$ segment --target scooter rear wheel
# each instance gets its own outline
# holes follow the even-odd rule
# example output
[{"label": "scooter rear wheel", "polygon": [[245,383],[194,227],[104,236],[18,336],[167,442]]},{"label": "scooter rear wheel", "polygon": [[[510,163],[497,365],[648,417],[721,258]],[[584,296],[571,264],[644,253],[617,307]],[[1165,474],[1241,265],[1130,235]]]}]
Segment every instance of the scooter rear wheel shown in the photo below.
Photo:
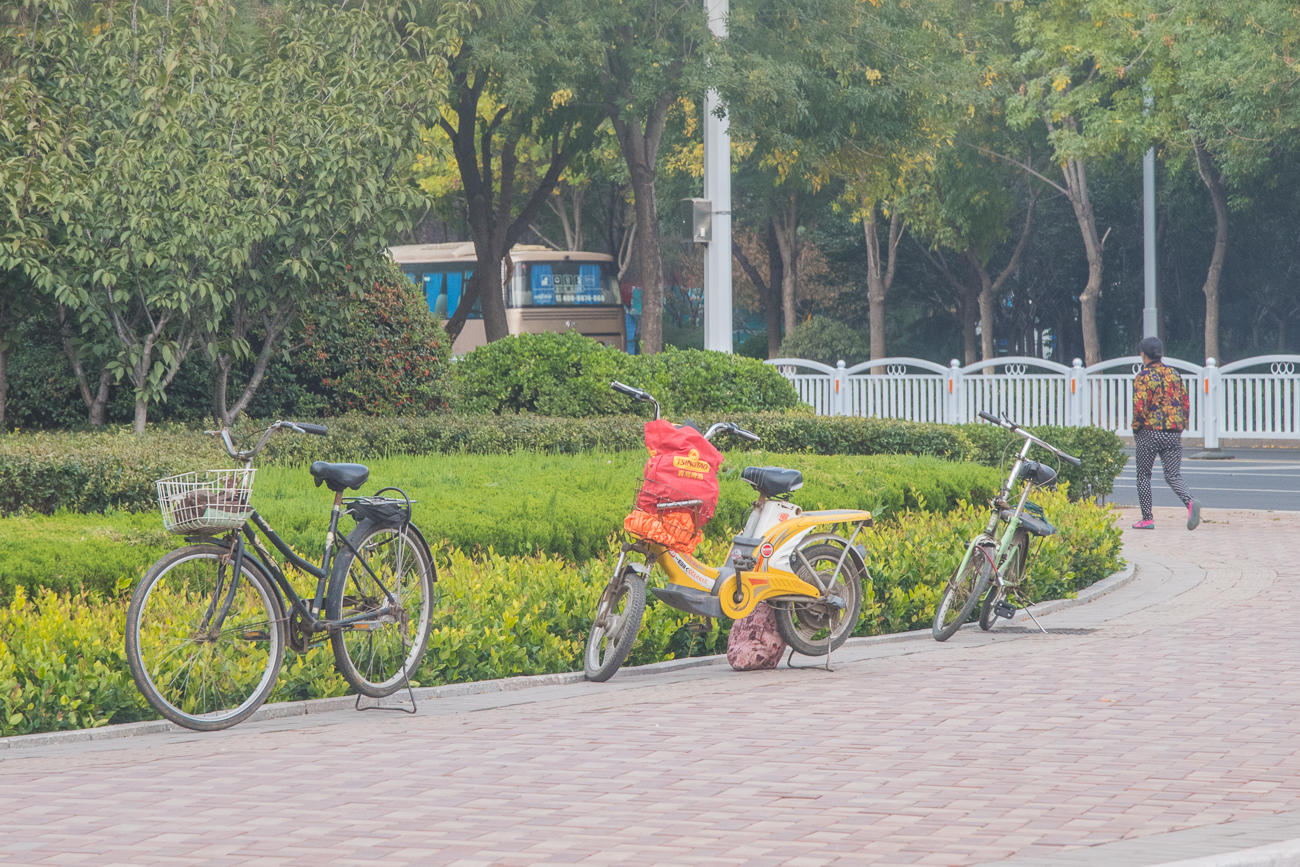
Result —
[{"label": "scooter rear wheel", "polygon": [[631,650],[640,626],[645,606],[645,581],[633,570],[627,569],[607,586],[598,604],[596,618],[590,630],[584,655],[584,672],[587,679],[596,682],[606,682],[623,664]]},{"label": "scooter rear wheel", "polygon": [[[820,656],[840,647],[854,631],[859,619],[862,602],[862,573],[853,557],[844,557],[843,548],[824,543],[810,545],[802,550],[802,554],[823,582],[829,580],[843,557],[843,566],[829,592],[844,601],[844,608],[840,609],[830,603],[810,600],[806,602],[792,601],[773,603],[778,633],[795,652],[807,656]],[[808,580],[801,568],[800,575]]]}]

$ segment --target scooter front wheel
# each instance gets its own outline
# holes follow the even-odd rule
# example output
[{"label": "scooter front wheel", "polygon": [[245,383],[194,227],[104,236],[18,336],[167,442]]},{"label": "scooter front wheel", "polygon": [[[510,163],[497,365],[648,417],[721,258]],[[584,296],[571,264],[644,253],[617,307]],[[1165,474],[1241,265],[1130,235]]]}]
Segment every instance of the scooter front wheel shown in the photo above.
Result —
[{"label": "scooter front wheel", "polygon": [[584,672],[587,679],[596,682],[606,682],[621,666],[630,652],[639,629],[645,608],[646,581],[629,568],[607,585],[598,604],[595,620],[589,633],[584,658]]}]

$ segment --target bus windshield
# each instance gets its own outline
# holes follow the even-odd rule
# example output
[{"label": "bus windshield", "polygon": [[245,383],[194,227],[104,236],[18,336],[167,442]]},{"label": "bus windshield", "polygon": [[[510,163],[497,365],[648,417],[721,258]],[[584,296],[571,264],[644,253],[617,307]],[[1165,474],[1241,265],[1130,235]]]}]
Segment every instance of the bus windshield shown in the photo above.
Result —
[{"label": "bus windshield", "polygon": [[621,301],[618,285],[609,265],[603,262],[552,261],[548,262],[519,262],[514,264],[514,275],[511,281],[508,306],[512,308],[588,306],[595,305],[620,305]]}]

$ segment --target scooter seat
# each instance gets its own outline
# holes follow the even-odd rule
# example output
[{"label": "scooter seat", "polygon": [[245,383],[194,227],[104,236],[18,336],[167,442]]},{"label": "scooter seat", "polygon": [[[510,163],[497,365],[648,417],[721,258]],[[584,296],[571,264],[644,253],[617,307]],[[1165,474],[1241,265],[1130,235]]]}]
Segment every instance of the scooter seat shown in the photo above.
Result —
[{"label": "scooter seat", "polygon": [[803,483],[802,474],[798,470],[776,467],[752,467],[747,467],[742,471],[741,478],[752,486],[764,497],[772,497],[790,493],[801,488]]},{"label": "scooter seat", "polygon": [[324,482],[331,491],[339,492],[345,489],[358,489],[368,481],[369,469],[364,465],[348,463],[331,463],[316,461],[310,467],[310,473],[316,480],[317,488]]}]

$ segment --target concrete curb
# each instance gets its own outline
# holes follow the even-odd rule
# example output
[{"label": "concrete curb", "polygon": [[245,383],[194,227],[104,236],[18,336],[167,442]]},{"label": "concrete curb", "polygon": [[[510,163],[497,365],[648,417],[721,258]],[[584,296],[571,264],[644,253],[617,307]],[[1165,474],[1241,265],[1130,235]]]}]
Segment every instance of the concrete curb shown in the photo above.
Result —
[{"label": "concrete curb", "polygon": [[[0,738],[0,750],[33,748],[134,737],[160,733],[189,733],[190,730],[167,721],[156,720],[104,726],[97,728],[13,736]],[[419,688],[413,690],[417,701],[516,691],[585,682],[581,671],[517,677]],[[261,721],[348,710],[356,705],[356,695],[264,705],[245,722]],[[1054,600],[1037,605],[1034,609],[1035,616],[1090,602],[1124,585],[1135,577],[1135,566],[1130,563],[1126,569],[1081,591],[1075,599]],[[726,654],[680,659],[621,669],[615,677],[616,681],[726,663]],[[856,648],[918,640],[932,640],[931,629],[924,629],[886,635],[851,638],[844,643],[843,648]],[[377,703],[386,706],[397,706],[407,701],[406,693],[401,691]],[[1012,623],[1028,622],[1028,616],[1021,613]],[[978,624],[967,624],[966,628],[978,628]]]},{"label": "concrete curb", "polygon": [[1216,855],[1207,856],[1173,862],[1164,862],[1152,867],[1295,867],[1300,864],[1300,838],[1277,843]]}]

